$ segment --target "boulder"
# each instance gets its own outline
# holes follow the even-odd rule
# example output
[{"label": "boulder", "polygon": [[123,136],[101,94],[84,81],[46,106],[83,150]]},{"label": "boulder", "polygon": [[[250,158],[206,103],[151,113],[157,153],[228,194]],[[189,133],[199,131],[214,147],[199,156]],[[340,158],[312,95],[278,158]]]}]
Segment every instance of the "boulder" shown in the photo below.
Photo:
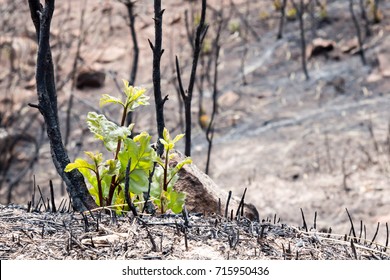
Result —
[{"label": "boulder", "polygon": [[100,70],[89,67],[88,68],[84,68],[79,71],[77,75],[76,86],[78,89],[89,88],[100,88],[104,85],[106,73],[105,72]]},{"label": "boulder", "polygon": [[[224,215],[228,196],[228,192],[216,184],[209,176],[204,173],[194,164],[186,165],[178,172],[179,178],[175,185],[175,190],[186,193],[186,207],[188,211],[209,214],[215,213]],[[251,220],[258,221],[259,219],[259,215],[255,205],[244,203],[244,216]],[[229,217],[232,209],[235,218],[236,212],[239,206],[241,199],[233,195],[232,194],[228,207]],[[177,155],[172,159],[171,163],[174,167],[179,162],[185,158],[180,152],[176,152]]]},{"label": "boulder", "polygon": [[335,42],[334,41],[321,38],[317,38],[312,41],[312,42],[307,48],[307,54],[309,59],[316,56],[322,55],[326,55],[333,50],[334,50],[335,46]]}]

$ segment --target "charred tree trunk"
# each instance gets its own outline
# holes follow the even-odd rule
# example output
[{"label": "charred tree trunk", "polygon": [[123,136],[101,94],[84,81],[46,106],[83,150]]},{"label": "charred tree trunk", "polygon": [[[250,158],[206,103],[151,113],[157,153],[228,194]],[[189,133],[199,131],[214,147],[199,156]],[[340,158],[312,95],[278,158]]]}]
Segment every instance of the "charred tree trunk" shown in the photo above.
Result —
[{"label": "charred tree trunk", "polygon": [[304,21],[303,16],[305,8],[303,0],[300,0],[299,5],[299,6],[293,1],[292,0],[293,5],[297,12],[298,16],[300,29],[301,45],[301,55],[302,67],[306,80],[310,79],[309,73],[308,75],[306,56],[306,43],[305,34]]},{"label": "charred tree trunk", "polygon": [[[158,138],[161,139],[163,138],[163,131],[165,126],[164,113],[164,104],[168,99],[168,95],[162,98],[161,87],[161,73],[160,71],[161,57],[164,51],[162,48],[162,23],[164,10],[161,9],[161,0],[154,0],[154,11],[155,33],[155,41],[154,45],[149,39],[150,46],[153,52],[153,72],[152,77],[153,81],[155,102]],[[163,153],[164,148],[161,142],[157,140],[157,152],[160,157]]]},{"label": "charred tree trunk", "polygon": [[350,0],[349,3],[349,7],[352,19],[355,26],[357,36],[359,47],[359,54],[361,58],[362,64],[365,65],[367,64],[366,61],[363,45],[363,41],[360,28],[359,23],[355,15],[354,9],[354,5],[353,0]]},{"label": "charred tree trunk", "polygon": [[192,124],[191,107],[194,84],[195,84],[196,74],[199,56],[200,54],[203,41],[207,32],[208,27],[205,25],[206,9],[206,0],[202,0],[202,4],[200,21],[196,31],[195,40],[193,47],[193,57],[191,73],[188,87],[185,93],[183,86],[180,73],[179,64],[178,58],[176,56],[176,68],[179,85],[180,92],[184,103],[185,111],[185,155],[190,157],[191,153],[191,128]]},{"label": "charred tree trunk", "polygon": [[54,75],[54,69],[52,59],[51,50],[49,42],[50,38],[50,27],[55,5],[55,0],[46,0],[44,8],[39,0],[29,0],[29,6],[32,20],[36,30],[38,45],[38,50],[36,72],[36,79],[38,99],[39,101],[38,105],[34,104],[30,104],[30,106],[37,108],[43,116],[46,124],[47,133],[50,143],[52,159],[58,173],[62,178],[66,184],[68,193],[71,197],[74,210],[79,211],[83,211],[97,207],[96,203],[90,195],[87,188],[83,177],[81,173],[75,170],[69,173],[64,172],[65,167],[70,161],[66,152],[62,139],[59,124],[57,106],[57,96]]},{"label": "charred tree trunk", "polygon": [[282,5],[282,7],[280,9],[280,17],[279,28],[277,36],[277,39],[282,39],[283,35],[283,31],[285,18],[285,14],[286,4],[287,0],[283,0]]}]

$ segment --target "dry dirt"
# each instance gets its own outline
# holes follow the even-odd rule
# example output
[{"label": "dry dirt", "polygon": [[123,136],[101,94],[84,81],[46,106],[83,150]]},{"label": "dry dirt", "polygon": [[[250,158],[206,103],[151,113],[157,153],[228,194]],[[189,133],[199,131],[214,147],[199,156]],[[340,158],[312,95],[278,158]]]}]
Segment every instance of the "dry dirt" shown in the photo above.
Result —
[{"label": "dry dirt", "polygon": [[[298,21],[287,21],[283,39],[277,41],[278,15],[268,1],[252,1],[236,0],[237,10],[224,0],[224,16],[229,19],[222,33],[218,83],[220,108],[216,120],[217,132],[212,154],[210,176],[227,191],[231,190],[238,196],[248,187],[247,201],[257,206],[261,219],[277,216],[282,222],[291,225],[302,225],[300,207],[311,225],[317,211],[317,229],[333,228],[333,233],[349,234],[350,226],[345,209],[349,210],[357,228],[363,220],[367,239],[372,239],[379,221],[378,243],[384,244],[386,239],[385,224],[390,222],[390,193],[389,90],[390,4],[379,0],[383,19],[379,24],[371,25],[372,36],[364,37],[367,65],[363,66],[358,55],[341,53],[341,49],[352,44],[356,34],[348,9],[347,1],[328,1],[329,23],[321,25],[314,34],[310,28],[310,18],[306,18],[306,34],[308,43],[317,36],[333,40],[337,47],[328,57],[318,56],[307,61],[310,80],[305,80],[301,69]],[[10,129],[32,135],[40,145],[37,161],[29,161],[35,147],[29,141],[21,142],[16,148],[15,160],[10,170],[1,170],[0,203],[8,204],[9,185],[13,186],[9,201],[25,205],[31,196],[32,176],[48,196],[48,180],[52,179],[57,189],[58,201],[62,199],[59,179],[51,163],[49,148],[44,138],[40,141],[41,118],[33,109],[26,106],[28,102],[36,102],[32,65],[25,63],[20,75],[10,74],[6,53],[2,48],[0,75],[0,89],[2,93],[1,124],[12,123]],[[131,62],[131,44],[127,21],[127,14],[122,4],[115,1],[88,0],[85,20],[86,38],[81,48],[82,66],[92,66],[114,74],[120,79],[129,77]],[[200,1],[172,1],[164,2],[164,53],[162,62],[164,94],[169,94],[166,111],[167,123],[173,134],[181,132],[177,93],[175,87],[174,56],[179,55],[186,82],[189,75],[190,49],[184,27],[184,9],[198,10]],[[57,69],[59,84],[66,80],[73,62],[77,43],[81,1],[58,2],[53,22],[52,37],[54,58],[58,60]],[[117,92],[113,79],[107,74],[104,88],[75,90],[68,148],[72,159],[83,150],[95,148],[84,122],[86,112],[98,109],[98,100],[101,93]],[[137,25],[140,47],[139,71],[136,84],[148,88],[151,96],[151,52],[146,39],[153,39],[152,4],[137,5]],[[0,0],[2,7],[14,7],[11,11],[2,8],[1,34],[33,38],[33,29],[25,2]],[[207,144],[203,130],[194,121],[193,134],[193,160],[200,168],[205,167]],[[135,115],[136,129],[154,132],[154,111],[152,105]],[[61,119],[65,120],[71,89],[69,80],[58,94]],[[205,42],[211,43],[215,35],[215,23],[212,19],[212,8],[218,9],[218,1],[207,1],[210,5],[208,12],[210,28]],[[212,85],[205,82],[205,104],[211,104]],[[27,58],[34,48],[32,39],[26,45]],[[18,185],[11,184],[22,172],[25,176]],[[238,22],[239,32],[230,32],[231,24]],[[195,94],[193,117],[197,117],[197,94]],[[23,167],[30,162],[34,166],[23,173]],[[107,109],[107,113],[116,118],[117,112]],[[210,113],[211,106],[206,106],[206,111]]]}]

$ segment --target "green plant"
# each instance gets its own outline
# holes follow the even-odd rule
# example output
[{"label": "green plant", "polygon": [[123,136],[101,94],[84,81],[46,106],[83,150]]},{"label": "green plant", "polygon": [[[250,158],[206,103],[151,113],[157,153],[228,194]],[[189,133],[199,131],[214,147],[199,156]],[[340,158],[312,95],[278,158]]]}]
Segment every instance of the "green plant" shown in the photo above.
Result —
[{"label": "green plant", "polygon": [[[87,116],[87,122],[89,130],[95,135],[95,137],[103,142],[105,148],[112,153],[113,158],[105,160],[102,153],[85,152],[88,160],[77,158],[73,163],[69,163],[65,168],[65,172],[69,172],[75,169],[79,170],[90,185],[89,191],[99,206],[109,206],[114,205],[117,211],[127,210],[128,205],[125,204],[125,185],[126,171],[128,171],[130,181],[129,196],[133,203],[144,203],[143,197],[143,193],[147,192],[149,187],[149,178],[154,168],[155,163],[160,163],[161,159],[156,152],[151,146],[151,137],[147,132],[143,132],[132,138],[129,137],[134,124],[128,126],[124,126],[125,118],[128,112],[133,110],[140,106],[149,105],[148,101],[149,97],[145,95],[146,89],[129,86],[128,82],[124,80],[124,99],[118,98],[105,93],[100,100],[100,107],[110,103],[118,104],[123,108],[122,119],[120,125],[108,120],[104,115],[93,112],[89,112]],[[156,202],[157,206],[162,207],[162,213],[167,209],[172,209],[173,212],[180,212],[184,204],[183,194],[174,192],[173,187],[168,181],[169,188],[164,188],[167,199],[163,204]],[[158,168],[156,168],[154,179],[157,180]],[[180,169],[184,164],[179,167],[179,163],[174,169]],[[152,186],[151,192],[156,193],[153,187],[155,183]],[[173,145],[169,145],[168,153]],[[186,159],[185,163],[190,162],[190,159]],[[173,141],[178,141],[177,136]],[[168,141],[170,141],[168,132]]]},{"label": "green plant", "polygon": [[287,20],[293,21],[294,20],[297,18],[297,9],[294,7],[289,7],[291,8],[287,9],[286,16]]},{"label": "green plant", "polygon": [[185,193],[176,192],[173,187],[178,179],[178,172],[183,166],[192,162],[191,158],[187,157],[183,160],[179,162],[172,168],[169,163],[176,155],[173,151],[176,142],[183,138],[184,134],[179,134],[172,140],[167,129],[164,129],[163,137],[160,141],[164,147],[164,153],[163,158],[157,157],[156,160],[157,164],[154,174],[151,191],[151,195],[156,205],[160,208],[163,214],[165,209],[171,209],[175,213],[181,212],[185,199]]},{"label": "green plant", "polygon": [[273,3],[273,4],[275,11],[280,11],[282,8],[282,4],[280,0],[274,0]]},{"label": "green plant", "polygon": [[232,20],[230,20],[228,24],[228,29],[231,34],[238,33],[239,33],[241,27],[240,26],[240,22],[238,20],[234,19]]}]

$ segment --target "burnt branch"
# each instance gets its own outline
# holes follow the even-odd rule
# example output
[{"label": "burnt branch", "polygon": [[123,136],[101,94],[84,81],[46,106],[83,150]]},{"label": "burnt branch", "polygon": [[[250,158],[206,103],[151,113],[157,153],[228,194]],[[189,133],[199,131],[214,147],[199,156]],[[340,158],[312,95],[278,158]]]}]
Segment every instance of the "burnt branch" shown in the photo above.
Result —
[{"label": "burnt branch", "polygon": [[129,159],[126,169],[125,178],[125,185],[124,192],[126,203],[128,204],[129,208],[132,212],[134,216],[138,216],[137,211],[134,205],[131,200],[130,195],[130,175],[131,159]]},{"label": "burnt branch", "polygon": [[[155,102],[156,112],[157,130],[159,139],[163,138],[163,131],[165,126],[164,113],[164,105],[165,101],[162,99],[161,86],[161,73],[160,71],[161,57],[164,51],[162,48],[162,23],[164,10],[161,10],[161,0],[154,0],[154,11],[155,33],[155,41],[154,45],[149,39],[149,44],[153,52],[153,72],[152,77],[153,81]],[[163,153],[164,148],[161,142],[157,140],[157,153],[161,156]]]},{"label": "burnt branch", "polygon": [[[129,82],[130,85],[135,85],[136,77],[138,68],[139,50],[138,41],[136,32],[135,27],[136,15],[134,12],[135,2],[131,0],[117,0],[122,3],[126,6],[129,18],[129,25],[131,38],[133,46],[133,55],[132,59],[130,75]],[[127,120],[126,118],[127,125],[131,124],[133,119],[133,112],[129,111],[127,115]]]},{"label": "burnt branch", "polygon": [[52,159],[58,173],[66,183],[68,192],[72,200],[73,208],[77,211],[83,211],[98,207],[89,193],[82,174],[77,170],[67,173],[64,172],[65,167],[70,162],[62,140],[58,118],[57,103],[57,94],[54,79],[54,70],[50,46],[50,27],[55,5],[53,0],[45,0],[45,7],[42,6],[39,0],[29,0],[29,6],[32,20],[36,29],[38,45],[38,49],[36,73],[37,92],[39,103],[38,108],[45,120],[47,133],[50,143]]},{"label": "burnt branch", "polygon": [[214,44],[215,53],[214,64],[214,68],[213,91],[213,107],[211,115],[211,118],[206,131],[206,139],[208,143],[208,148],[206,164],[205,173],[209,175],[209,168],[211,157],[211,152],[213,143],[214,131],[214,122],[218,109],[218,99],[217,101],[218,93],[218,72],[219,56],[221,47],[219,42],[221,33],[223,20],[221,18],[218,25],[217,34]]},{"label": "burnt branch", "polygon": [[[198,26],[196,30],[195,39],[193,47],[193,58],[191,72],[188,87],[185,93],[180,73],[178,58],[176,56],[176,68],[178,81],[179,85],[179,89],[184,103],[185,113],[185,155],[190,157],[191,153],[191,128],[192,120],[191,111],[191,107],[193,92],[196,76],[197,67],[203,41],[207,32],[208,28],[205,24],[206,10],[206,0],[202,0],[201,15],[200,21]],[[188,25],[188,19],[185,24]],[[190,40],[192,37],[188,35]],[[188,26],[187,28],[187,34],[188,32]]]},{"label": "burnt branch", "polygon": [[350,0],[349,3],[349,7],[352,19],[355,26],[356,32],[357,37],[359,46],[359,53],[363,65],[366,65],[366,60],[363,47],[363,41],[360,28],[359,23],[356,17],[354,10],[354,5],[352,0]]},{"label": "burnt branch", "polygon": [[306,44],[305,33],[303,16],[305,8],[305,6],[303,0],[300,0],[299,6],[292,0],[293,5],[297,12],[299,20],[300,33],[301,41],[301,51],[302,67],[306,80],[310,79],[307,68],[306,53]]},{"label": "burnt branch", "polygon": [[283,35],[283,31],[285,18],[285,12],[286,4],[287,0],[283,0],[282,7],[281,5],[280,12],[280,17],[279,28],[277,36],[277,39],[282,39]]}]

